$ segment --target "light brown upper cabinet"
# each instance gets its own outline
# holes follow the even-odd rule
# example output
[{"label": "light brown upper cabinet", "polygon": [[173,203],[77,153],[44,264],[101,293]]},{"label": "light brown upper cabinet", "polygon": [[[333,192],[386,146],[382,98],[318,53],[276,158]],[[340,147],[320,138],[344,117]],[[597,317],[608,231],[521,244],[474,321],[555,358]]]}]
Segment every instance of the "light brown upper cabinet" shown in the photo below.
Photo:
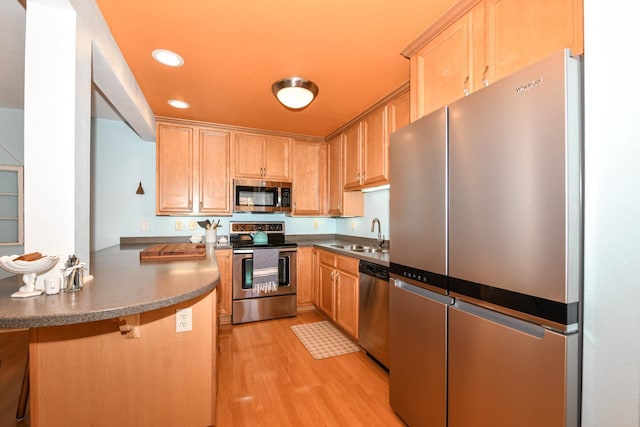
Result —
[{"label": "light brown upper cabinet", "polygon": [[427,29],[401,53],[411,59],[411,120],[415,120],[462,97],[518,70],[563,48],[570,48],[573,55],[583,54],[583,0],[542,0],[535,2],[524,0],[461,0],[431,27]]},{"label": "light brown upper cabinet", "polygon": [[156,211],[157,215],[201,215],[206,214],[231,215],[229,158],[230,152],[230,133],[212,128],[169,121],[157,121],[156,161]]},{"label": "light brown upper cabinet", "polygon": [[490,82],[507,76],[563,48],[569,48],[574,56],[584,52],[583,41],[583,0],[543,0],[534,2],[523,0],[485,0],[485,40],[487,76]]},{"label": "light brown upper cabinet", "polygon": [[291,181],[292,177],[292,141],[290,138],[266,135],[245,133],[236,133],[234,141],[235,176],[244,178],[263,179],[278,181]]},{"label": "light brown upper cabinet", "polygon": [[336,135],[327,141],[327,191],[328,195],[327,212],[330,216],[364,216],[364,197],[363,193],[356,191],[344,192],[344,174],[345,170],[343,166],[344,146],[344,133]]},{"label": "light brown upper cabinet", "polygon": [[388,114],[389,118],[388,123],[389,129],[389,133],[393,132],[409,124],[410,122],[410,94],[408,90],[395,98],[388,104]]},{"label": "light brown upper cabinet", "polygon": [[474,14],[478,10],[472,9],[455,21],[411,57],[411,78],[412,120],[419,118],[471,92],[473,88],[472,64],[473,60],[473,33]]},{"label": "light brown upper cabinet", "polygon": [[296,216],[322,216],[325,212],[326,190],[326,144],[323,142],[299,140],[294,140],[293,185],[292,191],[293,203],[291,215]]},{"label": "light brown upper cabinet", "polygon": [[387,106],[383,105],[368,113],[358,122],[350,126],[344,131],[345,151],[345,178],[344,189],[349,191],[388,183],[388,149],[389,133],[387,123]]}]

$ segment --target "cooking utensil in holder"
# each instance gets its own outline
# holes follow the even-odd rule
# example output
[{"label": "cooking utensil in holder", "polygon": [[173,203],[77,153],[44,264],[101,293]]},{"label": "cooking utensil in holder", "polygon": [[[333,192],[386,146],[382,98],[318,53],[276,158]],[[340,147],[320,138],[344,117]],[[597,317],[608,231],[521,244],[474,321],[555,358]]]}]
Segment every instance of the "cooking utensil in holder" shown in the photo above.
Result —
[{"label": "cooking utensil in holder", "polygon": [[82,288],[83,282],[83,276],[86,263],[81,263],[78,258],[74,255],[70,255],[68,259],[65,264],[65,268],[62,272],[64,282],[63,285],[63,290],[67,292],[73,292],[78,291]]}]

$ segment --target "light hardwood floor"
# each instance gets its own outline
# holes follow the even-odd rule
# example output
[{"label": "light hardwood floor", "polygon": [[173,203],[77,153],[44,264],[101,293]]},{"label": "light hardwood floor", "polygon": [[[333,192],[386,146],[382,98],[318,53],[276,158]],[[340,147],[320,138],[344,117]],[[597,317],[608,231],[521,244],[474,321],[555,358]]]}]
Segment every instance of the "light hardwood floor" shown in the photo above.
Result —
[{"label": "light hardwood floor", "polygon": [[291,330],[290,325],[326,320],[319,314],[314,311],[300,314],[296,317],[251,323],[219,328],[217,427],[271,426],[405,426],[390,407],[388,401],[388,373],[362,351],[320,360],[314,360]]},{"label": "light hardwood floor", "polygon": [[[313,311],[300,313],[297,317],[221,327],[219,335],[217,427],[290,426],[405,426],[388,404],[388,373],[362,351],[321,360],[314,360],[291,330],[290,325],[326,320],[319,313]],[[18,423],[14,418],[26,355],[28,336],[26,330],[0,341],[0,353],[13,355],[2,360],[0,376],[0,427],[24,427],[29,425],[28,418]]]}]

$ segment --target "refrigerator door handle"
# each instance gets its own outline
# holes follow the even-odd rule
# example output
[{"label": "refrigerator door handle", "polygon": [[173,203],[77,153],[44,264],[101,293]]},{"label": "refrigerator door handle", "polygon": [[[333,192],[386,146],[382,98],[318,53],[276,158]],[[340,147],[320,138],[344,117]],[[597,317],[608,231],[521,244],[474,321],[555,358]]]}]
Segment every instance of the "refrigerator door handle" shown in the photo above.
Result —
[{"label": "refrigerator door handle", "polygon": [[453,306],[461,311],[471,314],[492,322],[497,323],[508,328],[515,330],[539,339],[544,339],[545,330],[542,326],[535,324],[484,308],[473,304],[470,304],[460,300],[455,300]]},{"label": "refrigerator door handle", "polygon": [[447,305],[451,305],[454,303],[454,299],[446,295],[444,295],[410,284],[401,280],[395,278],[391,278],[394,287],[401,289],[409,293],[414,294],[418,296],[426,298],[433,301]]}]

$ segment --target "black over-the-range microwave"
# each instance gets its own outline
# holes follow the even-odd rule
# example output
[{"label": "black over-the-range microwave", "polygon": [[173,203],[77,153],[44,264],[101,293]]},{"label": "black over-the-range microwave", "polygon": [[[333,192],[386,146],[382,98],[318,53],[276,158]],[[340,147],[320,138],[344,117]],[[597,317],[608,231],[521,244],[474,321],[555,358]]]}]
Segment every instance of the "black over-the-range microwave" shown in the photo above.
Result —
[{"label": "black over-the-range microwave", "polygon": [[256,180],[244,179],[234,179],[234,212],[291,212],[291,183],[287,182],[280,182]]}]

